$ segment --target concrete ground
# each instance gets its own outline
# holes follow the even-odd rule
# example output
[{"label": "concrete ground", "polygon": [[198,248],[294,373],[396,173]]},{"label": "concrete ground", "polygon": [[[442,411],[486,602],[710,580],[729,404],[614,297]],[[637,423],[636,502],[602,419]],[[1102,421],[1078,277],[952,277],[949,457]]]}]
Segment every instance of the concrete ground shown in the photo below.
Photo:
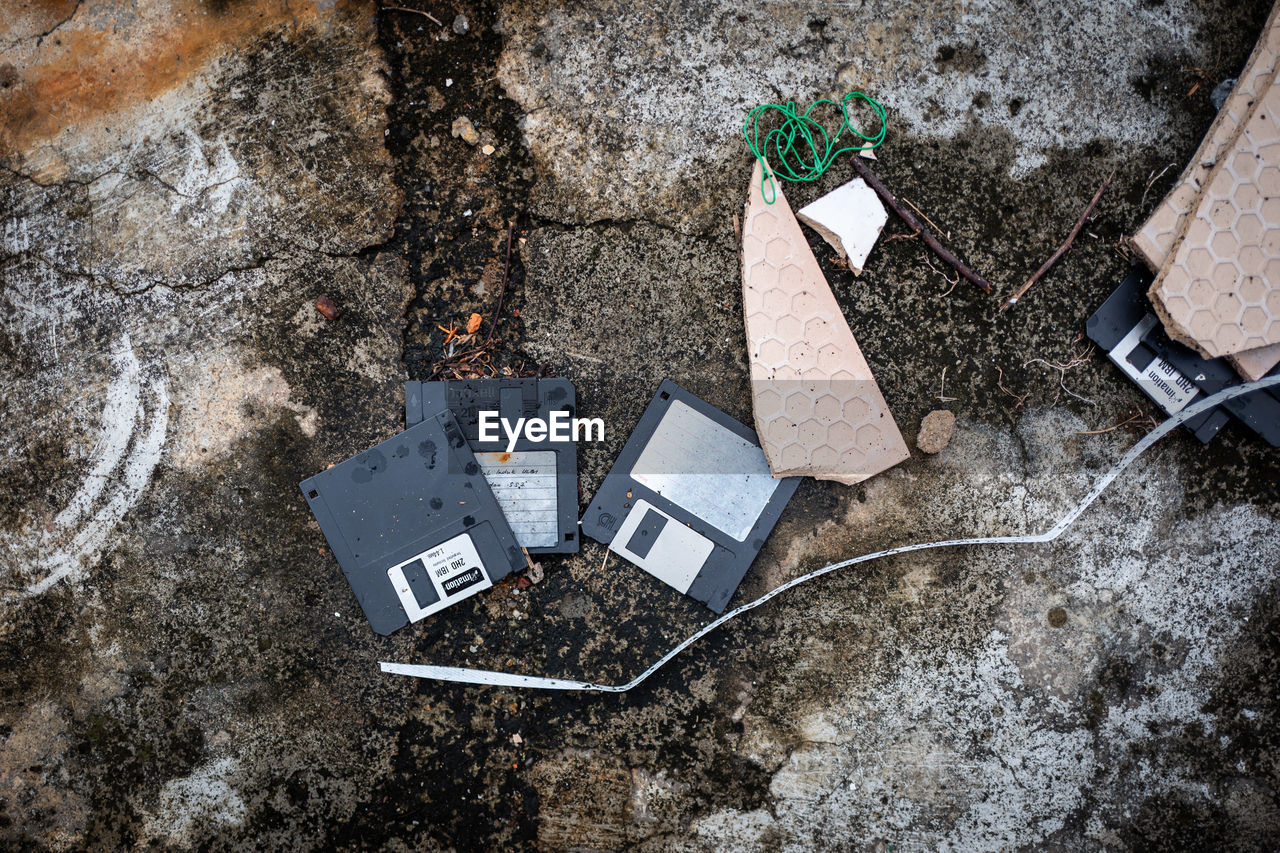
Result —
[{"label": "concrete ground", "polygon": [[[738,130],[751,105],[864,89],[889,108],[889,132],[875,168],[996,285],[997,297],[956,285],[917,240],[883,239],[858,279],[814,247],[910,446],[924,414],[945,406],[960,419],[952,444],[855,487],[805,480],[734,600],[741,603],[830,560],[913,541],[1043,530],[1137,439],[1130,427],[1101,432],[1151,405],[1081,337],[1086,318],[1129,267],[1123,241],[1168,189],[1214,117],[1209,90],[1241,68],[1268,12],[1264,2],[896,3],[672,3],[435,2],[422,14],[353,2],[12,0],[0,29],[0,838],[10,848],[745,850],[1275,849],[1280,843],[1280,455],[1235,425],[1206,448],[1178,433],[1153,449],[1054,545],[930,551],[859,566],[794,590],[709,636],[631,694],[603,696],[472,688],[381,675],[376,660],[430,662],[622,682],[708,619],[709,612],[588,542],[579,557],[545,560],[546,580],[523,591],[510,582],[386,639],[370,632],[295,484],[401,427],[401,381],[431,376],[448,328],[475,311],[494,323],[510,225],[515,236],[493,368],[549,371],[576,381],[581,413],[606,419],[608,440],[579,450],[584,507],[660,379],[669,377],[747,422],[750,410],[733,217],[745,199],[751,162]],[[1062,239],[1097,186],[1114,170],[1115,181],[1073,250],[1012,312],[995,309]],[[796,207],[848,179],[843,161],[815,184],[785,187]],[[450,134],[461,115],[476,126],[475,145]],[[343,310],[330,322],[312,307],[323,294]]]}]

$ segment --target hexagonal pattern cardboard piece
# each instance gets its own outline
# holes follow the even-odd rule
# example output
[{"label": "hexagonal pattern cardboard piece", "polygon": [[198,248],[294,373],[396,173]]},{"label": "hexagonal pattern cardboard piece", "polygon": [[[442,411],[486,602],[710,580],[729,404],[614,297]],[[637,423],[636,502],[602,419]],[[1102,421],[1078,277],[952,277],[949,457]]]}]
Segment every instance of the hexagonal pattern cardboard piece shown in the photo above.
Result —
[{"label": "hexagonal pattern cardboard piece", "polygon": [[1256,45],[1236,84],[1192,159],[1185,168],[1178,182],[1130,241],[1133,248],[1154,272],[1163,268],[1197,207],[1202,192],[1211,173],[1224,154],[1228,153],[1257,101],[1270,86],[1280,60],[1280,1],[1273,8]]},{"label": "hexagonal pattern cardboard piece", "polygon": [[751,368],[756,429],[774,477],[805,475],[850,484],[860,482],[910,457],[908,449],[870,369],[782,191],[780,179],[774,178],[775,202],[767,205],[761,191],[762,167],[756,161],[743,223],[742,267],[745,323]]},{"label": "hexagonal pattern cardboard piece", "polygon": [[1193,217],[1187,223],[1185,234],[1151,287],[1150,295],[1169,335],[1211,359],[1280,343],[1280,88],[1273,84],[1261,96],[1230,150],[1214,168]]},{"label": "hexagonal pattern cardboard piece", "polygon": [[1280,362],[1280,344],[1276,344],[1245,351],[1227,357],[1230,362],[1240,375],[1253,382],[1265,375]]}]

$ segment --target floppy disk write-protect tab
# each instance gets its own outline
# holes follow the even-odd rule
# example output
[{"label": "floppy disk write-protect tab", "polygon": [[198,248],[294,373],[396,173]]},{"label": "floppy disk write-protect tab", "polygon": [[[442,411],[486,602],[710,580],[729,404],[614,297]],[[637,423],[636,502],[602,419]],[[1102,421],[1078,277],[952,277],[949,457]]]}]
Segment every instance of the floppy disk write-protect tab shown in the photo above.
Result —
[{"label": "floppy disk write-protect tab", "polygon": [[523,567],[526,559],[453,415],[446,409],[429,414],[420,423],[362,453],[301,482],[300,487],[371,626],[378,634],[387,634],[492,586],[494,582]]},{"label": "floppy disk write-protect tab", "polygon": [[582,518],[582,531],[643,570],[718,612],[722,612],[799,484],[799,476],[774,480],[755,432],[669,380],[664,380]]},{"label": "floppy disk write-protect tab", "polygon": [[521,546],[533,554],[577,553],[579,549],[577,517],[578,509],[578,485],[576,445],[573,441],[532,441],[522,434],[509,451],[507,434],[498,427],[498,441],[481,441],[479,419],[482,412],[493,412],[513,425],[521,418],[538,418],[549,422],[555,412],[563,412],[571,420],[576,414],[576,391],[571,382],[561,378],[492,378],[484,379],[405,383],[406,424],[411,426],[421,420],[424,413],[448,408],[455,416]]}]

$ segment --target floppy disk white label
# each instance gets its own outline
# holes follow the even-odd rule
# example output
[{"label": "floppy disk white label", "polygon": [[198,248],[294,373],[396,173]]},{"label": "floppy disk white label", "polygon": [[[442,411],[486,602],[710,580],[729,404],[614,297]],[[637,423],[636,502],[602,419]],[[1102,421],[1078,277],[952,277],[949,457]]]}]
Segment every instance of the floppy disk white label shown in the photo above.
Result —
[{"label": "floppy disk white label", "polygon": [[464,532],[392,568],[387,572],[409,621],[414,622],[492,586],[492,582],[480,559],[470,535]]},{"label": "floppy disk white label", "polygon": [[610,550],[683,593],[687,592],[714,548],[714,543],[643,499],[639,499],[634,504],[609,546]]},{"label": "floppy disk white label", "polygon": [[555,451],[523,451],[501,452],[476,452],[475,456],[496,499],[521,546],[528,548],[553,546],[557,544],[559,533],[557,506],[557,460]]},{"label": "floppy disk white label", "polygon": [[1139,385],[1144,392],[1170,415],[1177,414],[1199,395],[1199,389],[1175,368],[1157,355],[1142,372],[1128,361],[1128,356],[1157,322],[1157,317],[1148,313],[1108,354],[1111,361]]}]

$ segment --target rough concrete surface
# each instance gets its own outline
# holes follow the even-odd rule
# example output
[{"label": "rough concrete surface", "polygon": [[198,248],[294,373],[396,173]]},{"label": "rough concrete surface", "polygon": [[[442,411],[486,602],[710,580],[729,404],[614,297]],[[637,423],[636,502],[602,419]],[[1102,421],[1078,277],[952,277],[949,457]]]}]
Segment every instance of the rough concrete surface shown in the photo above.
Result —
[{"label": "rough concrete surface", "polygon": [[[386,639],[371,633],[297,491],[297,481],[399,429],[402,379],[431,377],[449,329],[477,311],[494,330],[493,368],[566,374],[577,383],[581,415],[606,419],[608,440],[579,452],[585,506],[660,379],[669,376],[745,422],[751,422],[735,225],[751,163],[737,130],[748,106],[863,88],[889,107],[889,134],[874,168],[997,287],[991,299],[959,283],[894,219],[856,280],[816,234],[809,239],[897,420],[910,430],[937,407],[958,416],[951,444],[854,487],[805,480],[735,599],[739,604],[830,560],[907,542],[1047,528],[1135,441],[1146,400],[1081,339],[1085,319],[1128,268],[1122,244],[1170,186],[1214,117],[1208,92],[1240,69],[1269,9],[1261,2],[934,4],[642,4],[460,3],[419,7],[440,19],[358,3],[16,1],[0,27],[0,844],[16,848],[743,850],[1271,849],[1279,845],[1280,456],[1234,426],[1205,448],[1178,434],[1156,446],[1054,545],[934,551],[862,565],[793,590],[709,636],[631,694],[590,697],[462,687],[380,675],[379,658],[622,682],[709,618],[707,611],[589,542],[577,558],[544,558],[545,580],[522,591],[509,582]],[[1113,169],[1117,179],[1071,252],[1009,312],[995,308],[1060,242],[1093,191]],[[786,188],[798,207],[849,179],[839,163],[817,183]],[[313,306],[324,294],[343,311],[329,322]],[[450,133],[461,117],[476,131],[475,145]]]}]

